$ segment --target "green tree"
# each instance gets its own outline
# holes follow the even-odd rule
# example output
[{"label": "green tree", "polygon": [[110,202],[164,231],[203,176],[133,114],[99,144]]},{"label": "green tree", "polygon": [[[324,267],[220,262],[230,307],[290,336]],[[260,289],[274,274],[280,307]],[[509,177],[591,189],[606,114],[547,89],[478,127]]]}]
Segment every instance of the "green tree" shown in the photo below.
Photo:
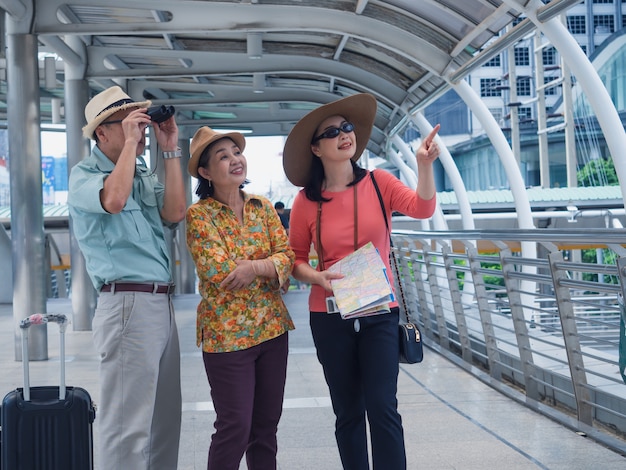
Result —
[{"label": "green tree", "polygon": [[608,185],[617,185],[619,184],[612,157],[607,159],[602,158],[589,161],[586,165],[577,172],[577,179],[579,186],[587,187],[603,185],[604,178],[601,176],[604,175]]},{"label": "green tree", "polygon": [[[581,252],[582,261],[585,263],[596,264],[598,263],[598,258],[596,249],[583,249]],[[616,265],[617,257],[616,253],[609,249],[602,249],[602,258],[601,262],[606,265]],[[613,275],[605,275],[603,278],[603,282],[609,284],[619,284],[619,280],[617,276]],[[587,281],[598,282],[598,273],[583,273],[583,280]]]}]

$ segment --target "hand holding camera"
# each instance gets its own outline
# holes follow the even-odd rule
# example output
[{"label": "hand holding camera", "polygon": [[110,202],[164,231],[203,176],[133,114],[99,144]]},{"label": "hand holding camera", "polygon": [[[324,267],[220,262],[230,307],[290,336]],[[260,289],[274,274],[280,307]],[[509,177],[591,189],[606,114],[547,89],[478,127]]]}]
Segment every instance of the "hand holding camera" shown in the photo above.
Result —
[{"label": "hand holding camera", "polygon": [[166,150],[164,153],[164,158],[176,158],[180,156],[180,151],[169,151],[172,149],[176,149],[178,145],[178,128],[174,119],[170,119],[175,114],[175,110],[174,106],[159,105],[148,108],[145,113],[151,118],[152,130],[160,148]]}]

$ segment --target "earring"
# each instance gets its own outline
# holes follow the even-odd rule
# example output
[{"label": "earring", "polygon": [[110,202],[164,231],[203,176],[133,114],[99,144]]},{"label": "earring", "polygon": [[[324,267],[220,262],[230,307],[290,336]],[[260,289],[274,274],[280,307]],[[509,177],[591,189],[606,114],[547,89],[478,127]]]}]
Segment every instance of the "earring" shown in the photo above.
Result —
[{"label": "earring", "polygon": [[208,187],[211,188],[212,186],[211,180],[208,180]]}]

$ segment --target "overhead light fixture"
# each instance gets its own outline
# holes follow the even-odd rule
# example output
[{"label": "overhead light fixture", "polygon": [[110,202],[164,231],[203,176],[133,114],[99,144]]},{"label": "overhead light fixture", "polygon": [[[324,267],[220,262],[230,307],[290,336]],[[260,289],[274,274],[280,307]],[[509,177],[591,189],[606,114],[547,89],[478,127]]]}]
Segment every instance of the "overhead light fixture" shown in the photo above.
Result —
[{"label": "overhead light fixture", "polygon": [[44,59],[44,80],[46,89],[53,89],[57,87],[56,72],[56,62],[54,57],[50,56],[46,56]]},{"label": "overhead light fixture", "polygon": [[247,54],[250,59],[260,59],[262,56],[262,33],[247,33]]},{"label": "overhead light fixture", "polygon": [[264,93],[266,83],[265,80],[265,74],[263,73],[258,73],[258,72],[253,74],[253,92],[256,93]]},{"label": "overhead light fixture", "polygon": [[236,133],[246,134],[250,134],[252,133],[252,129],[248,128],[221,128],[218,126],[211,128],[215,131],[217,131],[224,134],[229,133],[238,132]]}]

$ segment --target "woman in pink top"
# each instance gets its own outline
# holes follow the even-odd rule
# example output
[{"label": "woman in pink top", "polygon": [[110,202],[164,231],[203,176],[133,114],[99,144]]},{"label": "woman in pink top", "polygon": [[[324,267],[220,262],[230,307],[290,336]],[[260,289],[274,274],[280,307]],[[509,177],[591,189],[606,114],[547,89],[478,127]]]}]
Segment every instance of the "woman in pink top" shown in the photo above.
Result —
[{"label": "woman in pink top", "polygon": [[[318,358],[323,368],[336,417],[336,438],[343,467],[350,470],[369,470],[366,427],[366,416],[369,423],[374,469],[402,470],[407,467],[401,418],[397,410],[397,386],[399,353],[398,334],[399,311],[397,302],[390,303],[391,313],[345,320],[329,306],[328,298],[332,298],[331,280],[341,277],[324,270],[370,241],[377,247],[391,277],[389,236],[373,181],[368,171],[355,164],[367,145],[376,113],[376,99],[368,94],[358,94],[319,107],[302,118],[288,135],[283,154],[283,163],[286,175],[294,185],[303,187],[292,204],[290,224],[290,243],[296,255],[293,277],[312,285],[309,301],[310,323]],[[436,127],[423,141],[416,154],[419,177],[417,189],[413,191],[388,172],[376,169],[373,174],[382,196],[389,225],[392,212],[397,211],[416,218],[427,218],[433,215],[436,203],[433,164],[439,154],[439,149],[433,140],[440,127]],[[317,270],[309,265],[309,255],[311,243],[318,254],[319,264]]]}]

